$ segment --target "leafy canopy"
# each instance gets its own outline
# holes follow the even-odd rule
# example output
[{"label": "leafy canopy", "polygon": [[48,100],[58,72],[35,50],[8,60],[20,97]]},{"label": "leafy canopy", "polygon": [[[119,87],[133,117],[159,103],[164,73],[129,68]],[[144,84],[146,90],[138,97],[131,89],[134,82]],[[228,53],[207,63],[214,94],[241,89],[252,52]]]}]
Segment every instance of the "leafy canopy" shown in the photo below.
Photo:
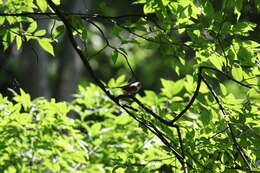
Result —
[{"label": "leafy canopy", "polygon": [[[157,49],[160,55],[172,68],[178,77],[175,81],[164,79],[160,79],[162,85],[161,92],[145,91],[143,96],[137,94],[134,98],[130,97],[122,104],[114,97],[123,93],[118,89],[108,91],[104,89],[103,84],[92,72],[86,60],[85,64],[97,85],[92,84],[85,88],[81,86],[72,103],[56,103],[53,99],[49,102],[42,98],[31,100],[30,95],[21,90],[20,94],[16,94],[11,101],[1,95],[0,100],[0,128],[0,156],[1,171],[12,172],[18,171],[23,172],[42,172],[48,170],[55,172],[67,172],[71,171],[84,172],[88,171],[99,172],[147,172],[156,171],[193,172],[251,172],[259,169],[258,159],[260,142],[259,137],[259,78],[259,40],[254,38],[254,34],[259,34],[256,23],[247,18],[247,7],[258,13],[260,8],[259,1],[255,0],[250,3],[242,0],[203,1],[185,0],[138,0],[133,3],[143,5],[144,14],[138,15],[138,20],[127,20],[119,22],[120,18],[105,16],[82,14],[72,14],[60,15],[58,9],[48,1],[18,0],[0,1],[1,9],[0,24],[6,26],[1,31],[1,39],[5,51],[14,41],[18,49],[22,47],[23,43],[35,39],[43,49],[54,56],[53,43],[57,41],[66,27],[71,37],[76,36],[82,38],[83,45],[88,45],[87,41],[89,37],[87,24],[94,26],[105,38],[104,31],[94,23],[96,19],[109,20],[114,26],[112,36],[118,38],[120,45],[128,44],[128,49],[123,46],[115,47],[107,39],[105,48],[111,48],[111,62],[116,63],[119,58],[126,60],[127,68],[131,67],[128,61],[129,52],[139,49],[143,46],[155,53]],[[44,29],[38,29],[37,19],[33,18],[40,11],[42,15],[50,16],[52,20],[63,22],[67,25],[54,26],[51,32]],[[122,76],[117,79],[113,79],[105,85],[109,88],[119,86],[125,83],[125,78]],[[76,48],[84,62],[87,53],[82,49]],[[47,10],[54,10],[56,13],[46,14]],[[56,5],[60,5],[60,1],[55,1]]]}]

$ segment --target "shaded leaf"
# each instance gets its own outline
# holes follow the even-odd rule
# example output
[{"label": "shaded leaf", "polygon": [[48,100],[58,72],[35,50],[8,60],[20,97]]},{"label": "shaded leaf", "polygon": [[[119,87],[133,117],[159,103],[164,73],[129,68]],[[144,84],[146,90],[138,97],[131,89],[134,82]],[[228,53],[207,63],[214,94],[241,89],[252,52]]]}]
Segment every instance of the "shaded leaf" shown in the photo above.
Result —
[{"label": "shaded leaf", "polygon": [[118,56],[118,52],[115,50],[113,50],[112,53],[112,60],[114,64],[116,63]]}]

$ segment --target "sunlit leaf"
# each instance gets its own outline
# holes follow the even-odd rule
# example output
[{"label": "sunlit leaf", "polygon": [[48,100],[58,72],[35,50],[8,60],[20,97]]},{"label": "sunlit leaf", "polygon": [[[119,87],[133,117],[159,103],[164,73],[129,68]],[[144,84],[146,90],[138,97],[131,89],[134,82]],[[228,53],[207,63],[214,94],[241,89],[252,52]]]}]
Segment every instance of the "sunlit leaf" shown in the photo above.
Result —
[{"label": "sunlit leaf", "polygon": [[46,34],[46,30],[39,30],[35,32],[34,35],[34,36],[41,37],[39,36],[44,36]]},{"label": "sunlit leaf", "polygon": [[179,80],[175,82],[173,81],[162,79],[161,80],[163,86],[162,91],[167,97],[172,97],[177,94],[182,90],[184,86],[184,82],[183,80]]},{"label": "sunlit leaf", "polygon": [[60,0],[52,0],[54,4],[55,3],[56,5],[60,5]]},{"label": "sunlit leaf", "polygon": [[22,37],[20,36],[16,36],[16,41],[17,49],[19,50],[21,48],[22,44]]},{"label": "sunlit leaf", "polygon": [[42,12],[45,12],[48,6],[47,1],[41,0],[36,0],[36,2],[38,6]]},{"label": "sunlit leaf", "polygon": [[27,32],[33,33],[37,28],[37,23],[35,20],[33,23],[32,21],[27,29]]},{"label": "sunlit leaf", "polygon": [[46,38],[41,38],[43,39],[38,39],[38,42],[41,47],[46,51],[52,55],[54,56],[54,52],[53,47],[51,43],[51,40]]},{"label": "sunlit leaf", "polygon": [[234,78],[235,79],[239,81],[242,81],[243,77],[243,72],[241,67],[237,65],[233,67],[231,71],[232,75]]},{"label": "sunlit leaf", "polygon": [[2,25],[4,23],[5,19],[5,17],[1,16],[0,17],[0,25]]}]

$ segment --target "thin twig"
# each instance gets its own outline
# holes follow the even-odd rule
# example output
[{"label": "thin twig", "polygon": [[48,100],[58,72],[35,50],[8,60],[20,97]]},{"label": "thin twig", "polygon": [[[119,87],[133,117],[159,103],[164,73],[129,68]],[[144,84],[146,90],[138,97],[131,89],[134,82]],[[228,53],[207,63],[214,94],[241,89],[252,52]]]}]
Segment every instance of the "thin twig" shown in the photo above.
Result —
[{"label": "thin twig", "polygon": [[155,43],[160,44],[168,45],[171,44],[181,46],[188,47],[186,48],[192,49],[191,47],[185,44],[183,44],[175,42],[169,42],[157,41],[153,39],[147,38],[141,35],[134,32],[129,28],[118,24],[118,26],[124,29],[135,36],[144,40]]},{"label": "thin twig", "polygon": [[90,60],[94,57],[100,54],[104,49],[108,47],[107,43],[106,45],[95,53],[91,55],[88,56],[88,60]]},{"label": "thin twig", "polygon": [[217,103],[219,107],[222,112],[223,115],[226,115],[224,108],[220,102],[220,100],[218,98],[216,93],[215,92],[204,77],[202,76],[201,75],[202,80],[206,85],[213,96]]},{"label": "thin twig", "polygon": [[190,172],[188,170],[187,164],[185,158],[185,154],[184,150],[183,143],[181,135],[180,127],[176,125],[175,128],[177,129],[178,139],[179,137],[180,147],[182,152],[183,160],[184,172],[186,173]]},{"label": "thin twig", "polygon": [[147,107],[140,101],[135,97],[131,95],[128,97],[132,97],[130,98],[134,100],[132,101],[134,101],[140,106],[147,112],[152,115],[152,116],[158,120],[162,123],[168,126],[174,127],[175,125],[174,126],[171,122],[164,119],[158,115],[150,109]]},{"label": "thin twig", "polygon": [[118,53],[122,55],[124,58],[127,64],[127,65],[129,68],[136,81],[139,81],[132,68],[128,60],[128,57],[125,55],[126,54],[120,51],[116,48],[111,45],[108,40],[106,36],[105,35],[105,34],[101,28],[95,23],[89,20],[86,21],[88,22],[98,29],[98,30],[101,34],[105,41],[107,46],[114,50]]}]

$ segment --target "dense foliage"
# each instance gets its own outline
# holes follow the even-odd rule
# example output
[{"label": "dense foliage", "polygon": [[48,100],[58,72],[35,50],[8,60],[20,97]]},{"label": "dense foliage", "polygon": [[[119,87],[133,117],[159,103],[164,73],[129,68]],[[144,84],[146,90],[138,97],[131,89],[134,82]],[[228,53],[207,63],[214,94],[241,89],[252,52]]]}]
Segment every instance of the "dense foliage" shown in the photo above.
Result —
[{"label": "dense foliage", "polygon": [[[10,101],[2,96],[0,101],[1,109],[1,128],[0,132],[1,136],[1,140],[0,144],[1,148],[1,166],[1,172],[37,172],[50,171],[55,172],[106,172],[127,170],[129,172],[133,172],[137,171],[146,172],[152,169],[156,169],[163,164],[172,163],[174,159],[168,152],[163,152],[159,141],[152,135],[143,131],[141,127],[124,112],[112,103],[97,86],[93,85],[84,88],[79,86],[79,91],[72,103],[67,103],[63,102],[57,103],[55,100],[47,101],[43,98],[38,98],[32,101],[29,95],[22,90],[17,94]],[[73,119],[68,117],[68,115],[74,117]],[[156,157],[164,158],[161,160]]]},{"label": "dense foliage", "polygon": [[[65,13],[57,7],[60,2],[55,0],[56,5],[50,0],[45,1],[39,0],[8,0],[1,3],[0,25],[6,26],[1,30],[1,40],[5,50],[15,42],[18,50],[25,41],[36,40],[43,49],[54,55],[53,43],[63,34],[65,28],[71,42],[96,85],[92,84],[87,87],[79,86],[79,92],[71,103],[56,103],[54,99],[47,101],[42,98],[31,100],[29,95],[22,90],[9,100],[1,95],[0,100],[0,142],[0,166],[1,172],[41,172],[45,171],[56,172],[174,172],[254,172],[259,171],[260,140],[259,91],[259,38],[253,36],[259,33],[257,24],[248,17],[251,10],[259,12],[260,2],[256,0],[249,1],[243,0],[202,1],[188,0],[138,0],[133,3],[143,5],[144,14],[126,15],[115,17],[99,15],[69,13]],[[157,80],[161,82],[162,87],[159,93],[148,90],[135,96],[125,95],[118,89],[112,88],[126,84],[126,80],[124,76],[111,80],[105,84],[93,72],[90,61],[96,57],[88,57],[87,45],[91,44],[88,40],[91,36],[89,31],[91,27],[96,28],[105,41],[105,46],[98,53],[107,48],[111,53],[111,64],[116,63],[122,58],[135,80],[143,81],[132,69],[130,64],[138,65],[134,60],[128,61],[130,55],[137,56],[146,56],[140,49],[149,49],[170,66],[177,79],[174,81],[162,78]],[[58,26],[54,25],[50,31],[37,29],[37,15],[42,15],[63,23]],[[118,46],[113,46],[96,20],[110,21],[113,26],[112,37],[117,39]],[[139,64],[142,69],[146,68],[146,64]]]}]

